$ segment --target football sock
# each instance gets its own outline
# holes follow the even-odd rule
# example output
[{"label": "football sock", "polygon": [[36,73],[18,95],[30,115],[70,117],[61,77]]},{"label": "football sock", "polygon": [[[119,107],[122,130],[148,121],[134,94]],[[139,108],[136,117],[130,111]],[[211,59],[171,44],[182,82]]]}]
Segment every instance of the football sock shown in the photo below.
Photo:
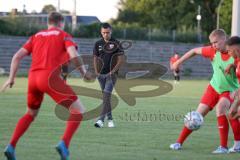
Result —
[{"label": "football sock", "polygon": [[178,76],[180,75],[176,76],[177,81],[180,81],[180,76]]},{"label": "football sock", "polygon": [[177,138],[177,143],[183,144],[183,143],[188,136],[192,133],[192,130],[191,130],[184,126],[184,127],[181,132],[178,139]]},{"label": "football sock", "polygon": [[233,133],[235,142],[236,141],[240,141],[240,124],[238,120],[239,119],[229,119]]},{"label": "football sock", "polygon": [[71,114],[69,119],[66,124],[66,128],[63,136],[62,139],[65,143],[67,148],[69,147],[71,139],[72,139],[72,137],[77,130],[79,126],[82,119],[82,115],[80,114]]},{"label": "football sock", "polygon": [[218,126],[220,137],[220,145],[223,147],[227,148],[228,136],[229,127],[227,117],[224,115],[220,115],[222,116],[217,117],[218,122]]},{"label": "football sock", "polygon": [[11,139],[10,142],[11,145],[15,148],[17,143],[19,139],[25,132],[27,130],[34,119],[33,116],[27,113],[28,114],[26,114],[21,118],[19,120],[16,126]]}]

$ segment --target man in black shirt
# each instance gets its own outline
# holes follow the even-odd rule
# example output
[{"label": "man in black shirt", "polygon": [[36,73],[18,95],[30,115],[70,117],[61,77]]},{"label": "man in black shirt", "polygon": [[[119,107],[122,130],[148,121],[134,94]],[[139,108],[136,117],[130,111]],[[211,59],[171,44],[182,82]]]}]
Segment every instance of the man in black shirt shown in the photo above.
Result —
[{"label": "man in black shirt", "polygon": [[96,42],[93,51],[93,58],[95,74],[97,75],[103,95],[103,108],[101,114],[99,118],[95,123],[95,127],[100,128],[104,127],[104,120],[106,115],[107,115],[108,123],[108,127],[115,127],[113,120],[111,109],[111,94],[117,79],[116,75],[121,65],[123,64],[124,60],[124,53],[122,49],[121,48],[119,41],[111,37],[112,31],[112,27],[107,23],[103,23],[101,27],[101,31],[102,39]]}]

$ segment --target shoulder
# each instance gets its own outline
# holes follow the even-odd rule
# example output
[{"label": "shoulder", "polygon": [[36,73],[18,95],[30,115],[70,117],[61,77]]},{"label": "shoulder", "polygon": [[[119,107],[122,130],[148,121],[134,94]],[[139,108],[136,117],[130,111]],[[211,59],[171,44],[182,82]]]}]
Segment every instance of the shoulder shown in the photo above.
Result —
[{"label": "shoulder", "polygon": [[211,46],[206,46],[202,47],[202,53],[212,54],[216,54],[217,52],[217,50]]},{"label": "shoulder", "polygon": [[31,36],[34,37],[38,37],[36,36],[41,35],[49,30],[45,29],[43,30],[41,30]]},{"label": "shoulder", "polygon": [[101,39],[100,39],[95,42],[95,46],[102,44],[103,44],[103,40]]},{"label": "shoulder", "polygon": [[61,34],[65,37],[72,37],[72,35],[62,30],[59,30]]},{"label": "shoulder", "polygon": [[112,39],[109,41],[115,42],[119,44],[120,42],[120,41],[114,38],[110,38]]}]

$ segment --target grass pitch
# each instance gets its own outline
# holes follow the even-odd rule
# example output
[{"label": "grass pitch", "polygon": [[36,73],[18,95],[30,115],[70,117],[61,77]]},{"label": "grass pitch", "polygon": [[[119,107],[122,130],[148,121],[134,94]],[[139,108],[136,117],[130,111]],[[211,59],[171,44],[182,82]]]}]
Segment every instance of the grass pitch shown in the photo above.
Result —
[{"label": "grass pitch", "polygon": [[[104,128],[98,129],[93,126],[95,120],[84,121],[71,143],[70,151],[72,160],[161,160],[200,160],[204,159],[217,160],[235,160],[239,158],[239,154],[217,155],[210,154],[219,144],[219,137],[216,125],[215,111],[212,111],[205,119],[204,126],[199,130],[193,133],[184,144],[182,151],[173,151],[169,149],[169,144],[175,142],[180,132],[183,125],[182,116],[191,110],[196,109],[203,91],[207,85],[208,81],[184,80],[179,85],[175,85],[173,90],[169,93],[163,96],[148,98],[138,98],[136,106],[129,106],[120,99],[119,105],[113,112],[116,128]],[[55,116],[54,109],[55,103],[46,95],[38,117],[34,122],[26,134],[22,137],[17,146],[16,153],[18,160],[58,160],[59,157],[54,148],[62,134],[66,123]],[[17,78],[14,88],[8,90],[4,93],[0,93],[0,151],[3,151],[10,138],[16,123],[21,116],[25,113],[26,107],[27,78]],[[80,95],[80,98],[88,111],[102,102],[93,98],[84,97]],[[98,83],[86,84],[78,79],[69,79],[70,84],[82,85],[99,89]],[[233,138],[231,130],[229,136],[229,146],[231,147],[233,143]],[[0,85],[7,79],[3,77],[0,80]],[[0,159],[4,159],[3,154],[0,154]],[[141,87],[143,90],[148,88]]]}]

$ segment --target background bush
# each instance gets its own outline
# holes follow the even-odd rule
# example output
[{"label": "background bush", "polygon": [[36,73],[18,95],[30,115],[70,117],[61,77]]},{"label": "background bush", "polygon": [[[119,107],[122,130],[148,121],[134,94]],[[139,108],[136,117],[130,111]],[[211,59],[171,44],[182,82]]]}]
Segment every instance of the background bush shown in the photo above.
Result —
[{"label": "background bush", "polygon": [[[158,28],[146,28],[138,26],[138,24],[133,24],[119,23],[113,25],[113,35],[115,38],[122,39],[141,40],[156,41],[173,42],[171,41],[177,42],[198,43],[199,41],[197,36],[196,29],[192,28],[186,29],[186,28],[175,30],[162,30]],[[17,17],[13,18],[9,17],[9,18],[0,19],[0,34],[4,35],[23,36],[29,36],[47,27],[45,23],[45,25],[41,25],[34,23],[29,23],[26,18],[21,17]],[[79,25],[76,30],[72,33],[71,25],[65,23],[65,28],[64,30],[71,34],[75,37],[88,38],[95,38],[100,37],[100,23],[95,23],[90,25]],[[202,33],[202,42],[206,42],[207,38],[206,33]]]}]

